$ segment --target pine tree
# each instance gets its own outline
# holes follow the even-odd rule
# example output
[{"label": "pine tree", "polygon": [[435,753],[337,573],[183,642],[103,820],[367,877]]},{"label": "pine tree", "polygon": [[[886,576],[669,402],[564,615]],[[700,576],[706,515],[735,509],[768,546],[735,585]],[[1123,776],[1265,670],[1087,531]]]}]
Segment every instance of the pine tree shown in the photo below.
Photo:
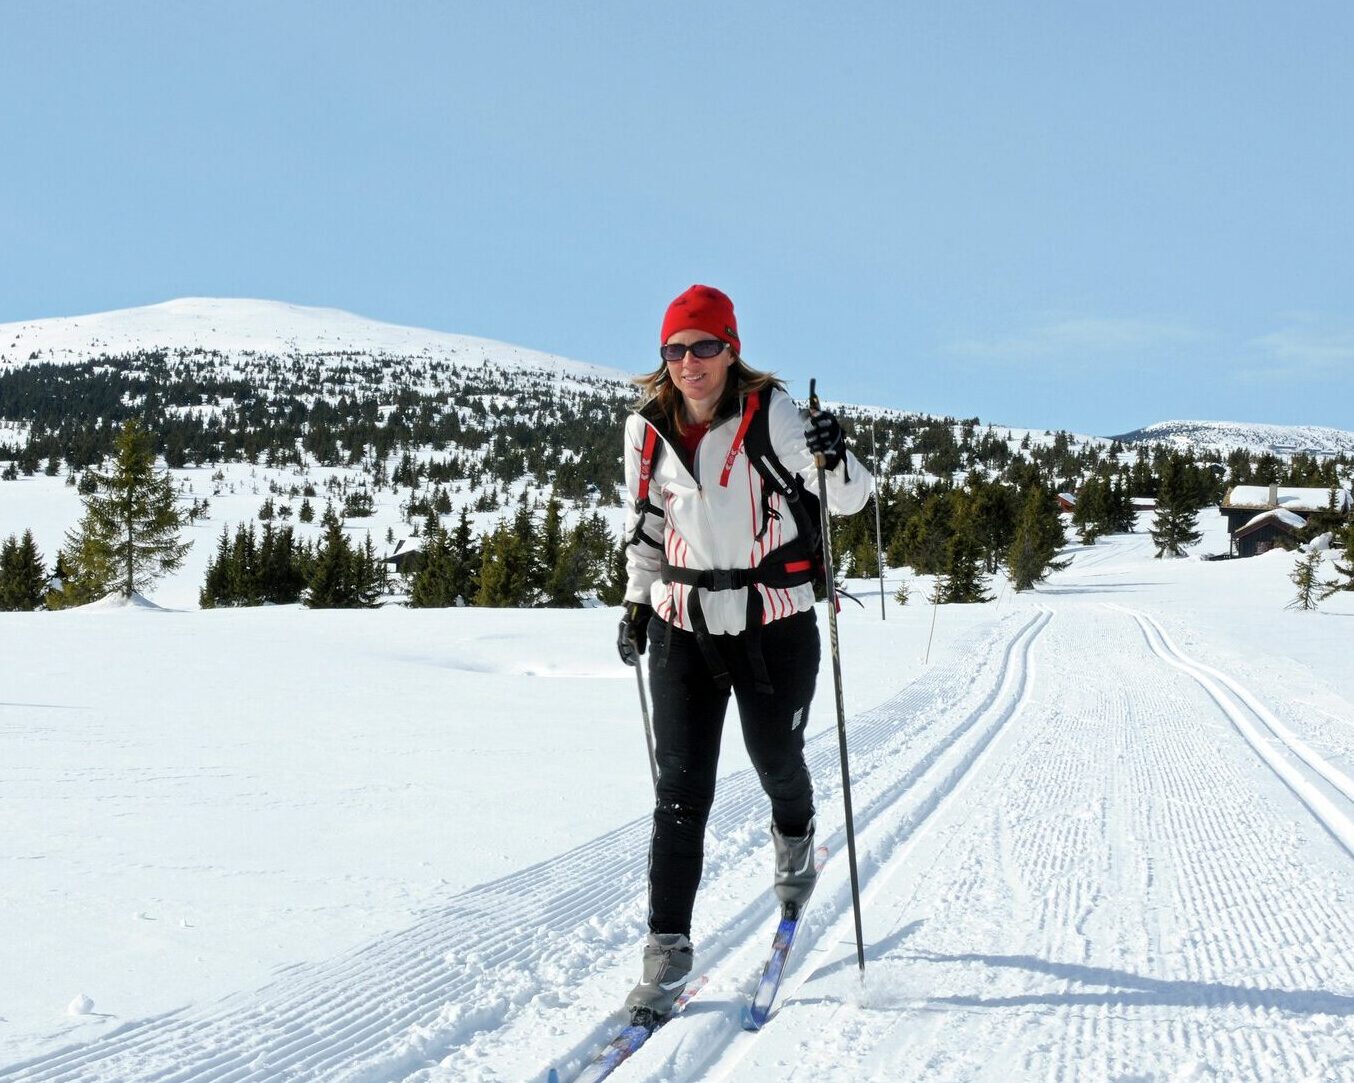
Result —
[{"label": "pine tree", "polygon": [[614,544],[604,518],[595,512],[582,519],[570,533],[567,541],[561,549],[545,588],[546,605],[575,608],[582,605],[584,594],[603,592]]},{"label": "pine tree", "polygon": [[452,550],[451,539],[447,532],[440,527],[425,533],[417,570],[412,579],[408,606],[412,608],[440,608],[454,605],[457,595],[455,589],[455,560]]},{"label": "pine tree", "polygon": [[151,437],[134,418],[123,426],[115,442],[116,459],[107,474],[88,471],[86,476],[95,478],[96,490],[84,495],[85,513],[78,527],[67,534],[66,552],[73,579],[72,594],[81,600],[90,601],[116,589],[126,596],[149,587],[162,575],[178,570],[191,543],[180,542],[179,533],[187,517],[176,508],[172,483],[167,472],[157,471]]},{"label": "pine tree", "polygon": [[1335,571],[1343,577],[1343,582],[1339,579],[1332,580],[1329,584],[1325,596],[1336,591],[1354,591],[1354,519],[1350,519],[1336,535],[1333,543],[1343,549],[1343,563],[1332,554]]},{"label": "pine tree", "polygon": [[606,576],[598,591],[598,598],[601,603],[608,606],[616,606],[624,603],[628,582],[627,554],[628,543],[625,537],[621,537],[614,547],[608,562]]},{"label": "pine tree", "polygon": [[451,589],[453,604],[467,604],[474,598],[479,588],[480,547],[475,538],[470,524],[468,508],[462,507],[456,527],[450,537],[450,546],[453,559],[453,569]]},{"label": "pine tree", "polygon": [[902,532],[902,563],[910,564],[920,574],[940,574],[945,564],[948,543],[953,533],[954,501],[952,492],[942,491],[933,493],[926,498],[919,512],[908,520]]},{"label": "pine tree", "polygon": [[199,605],[205,609],[214,608],[233,604],[229,588],[229,571],[231,548],[227,528],[223,525],[215,557],[209,561],[206,571],[204,584],[199,593]]},{"label": "pine tree", "polygon": [[22,538],[11,536],[0,547],[0,611],[31,612],[42,607],[46,588],[46,578],[41,557],[36,547],[31,531],[26,530]]},{"label": "pine tree", "polygon": [[1126,475],[1121,474],[1116,476],[1110,486],[1107,501],[1110,533],[1129,533],[1134,531],[1136,524],[1136,515]]},{"label": "pine tree", "polygon": [[1196,487],[1187,473],[1187,463],[1179,452],[1171,452],[1162,458],[1159,482],[1157,488],[1157,511],[1150,531],[1158,559],[1168,555],[1173,558],[1184,557],[1186,547],[1198,543],[1202,536],[1197,529],[1197,494]]},{"label": "pine tree", "polygon": [[986,574],[995,574],[1002,557],[1014,539],[1015,527],[1019,508],[1018,495],[1010,486],[992,482],[986,482],[974,487],[969,503],[973,533],[983,557]]},{"label": "pine tree", "polygon": [[361,551],[356,554],[354,592],[357,606],[363,608],[377,608],[380,604],[380,598],[388,588],[386,567],[377,555],[371,533],[367,532]]},{"label": "pine tree", "polygon": [[1057,510],[1056,497],[1039,485],[1034,485],[1027,491],[1013,541],[1007,553],[1006,562],[1009,576],[1016,591],[1025,591],[1042,581],[1053,571],[1065,567],[1067,562],[1055,560],[1057,550],[1065,541]]},{"label": "pine tree", "polygon": [[1316,609],[1318,601],[1329,593],[1329,589],[1333,584],[1321,582],[1318,578],[1322,557],[1320,552],[1313,552],[1297,563],[1289,579],[1298,587],[1296,597],[1286,607],[1307,611]]},{"label": "pine tree", "polygon": [[476,606],[499,607],[513,607],[525,604],[525,562],[517,533],[506,523],[500,522],[494,533],[484,539],[478,589],[475,599]]},{"label": "pine tree", "polygon": [[509,588],[515,600],[509,604],[520,606],[533,606],[539,603],[550,569],[543,563],[541,543],[537,536],[534,508],[523,499],[514,517],[513,530],[515,545],[510,549],[512,556],[511,568],[512,576]]},{"label": "pine tree", "polygon": [[990,601],[992,596],[985,594],[982,554],[973,529],[971,512],[966,510],[957,520],[955,533],[948,543],[945,569],[936,586],[936,600],[941,603],[978,603]]},{"label": "pine tree", "polygon": [[541,569],[541,587],[546,596],[544,600],[546,605],[571,605],[566,602],[559,602],[550,597],[551,592],[550,583],[555,579],[559,569],[561,554],[564,545],[562,515],[560,502],[553,493],[547,502],[538,549],[538,558]]},{"label": "pine tree", "polygon": [[337,516],[331,506],[326,508],[322,521],[325,533],[316,556],[315,563],[308,585],[305,603],[308,607],[320,609],[358,607],[354,585],[356,581],[356,556]]},{"label": "pine tree", "polygon": [[1100,534],[1107,532],[1109,524],[1109,496],[1107,483],[1098,476],[1093,476],[1085,480],[1077,494],[1072,517],[1072,524],[1078,528],[1079,541],[1086,545],[1093,545]]}]

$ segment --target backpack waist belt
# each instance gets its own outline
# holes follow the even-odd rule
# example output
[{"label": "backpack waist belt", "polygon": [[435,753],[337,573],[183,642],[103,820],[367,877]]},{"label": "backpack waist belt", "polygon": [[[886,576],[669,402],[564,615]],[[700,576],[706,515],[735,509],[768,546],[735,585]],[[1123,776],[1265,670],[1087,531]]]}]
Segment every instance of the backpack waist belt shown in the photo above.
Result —
[{"label": "backpack waist belt", "polygon": [[[771,693],[773,689],[761,647],[764,607],[762,596],[756,585],[774,588],[787,588],[812,582],[814,565],[806,545],[798,538],[768,553],[759,566],[751,568],[723,569],[703,569],[676,567],[663,558],[660,570],[663,583],[677,583],[710,591],[718,591],[748,588],[745,642],[757,692]],[[698,591],[694,589],[689,592],[688,611],[697,642],[717,684],[726,688],[732,683],[728,670],[710,634]]]}]

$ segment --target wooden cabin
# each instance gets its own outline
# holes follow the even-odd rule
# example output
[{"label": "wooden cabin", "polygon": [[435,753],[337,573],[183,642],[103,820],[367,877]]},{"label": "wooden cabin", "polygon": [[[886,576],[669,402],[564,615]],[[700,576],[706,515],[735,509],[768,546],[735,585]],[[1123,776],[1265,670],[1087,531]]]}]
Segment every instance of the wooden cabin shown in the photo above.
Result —
[{"label": "wooden cabin", "polygon": [[1293,549],[1299,542],[1299,535],[1306,522],[1300,514],[1278,508],[1257,515],[1232,533],[1232,540],[1236,555],[1243,558],[1261,555],[1275,548]]}]

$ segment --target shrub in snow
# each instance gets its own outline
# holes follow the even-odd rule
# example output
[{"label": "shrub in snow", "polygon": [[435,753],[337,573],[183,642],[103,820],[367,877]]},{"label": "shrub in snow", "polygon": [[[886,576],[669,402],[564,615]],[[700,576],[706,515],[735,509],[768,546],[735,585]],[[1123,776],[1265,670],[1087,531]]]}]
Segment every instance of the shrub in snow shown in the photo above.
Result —
[{"label": "shrub in snow", "polygon": [[1297,595],[1287,607],[1306,611],[1315,610],[1319,600],[1327,595],[1335,585],[1333,581],[1323,583],[1318,578],[1322,557],[1318,551],[1298,562],[1289,578],[1297,587]]}]

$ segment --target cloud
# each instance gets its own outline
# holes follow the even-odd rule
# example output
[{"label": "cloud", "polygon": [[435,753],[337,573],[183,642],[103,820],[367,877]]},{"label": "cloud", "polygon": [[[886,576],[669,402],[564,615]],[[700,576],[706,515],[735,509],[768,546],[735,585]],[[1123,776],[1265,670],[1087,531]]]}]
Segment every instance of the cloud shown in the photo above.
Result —
[{"label": "cloud", "polygon": [[1180,325],[1144,320],[1090,317],[1063,319],[992,337],[960,339],[950,343],[945,349],[952,355],[973,360],[1019,364],[1093,361],[1102,364],[1118,361],[1140,364],[1167,349],[1198,341],[1202,337],[1196,330]]},{"label": "cloud", "polygon": [[1334,374],[1347,375],[1354,366],[1354,331],[1331,331],[1299,326],[1286,328],[1252,339],[1248,345],[1262,355],[1260,360],[1249,364],[1244,374],[1253,381],[1276,379],[1287,380],[1320,377]]}]

